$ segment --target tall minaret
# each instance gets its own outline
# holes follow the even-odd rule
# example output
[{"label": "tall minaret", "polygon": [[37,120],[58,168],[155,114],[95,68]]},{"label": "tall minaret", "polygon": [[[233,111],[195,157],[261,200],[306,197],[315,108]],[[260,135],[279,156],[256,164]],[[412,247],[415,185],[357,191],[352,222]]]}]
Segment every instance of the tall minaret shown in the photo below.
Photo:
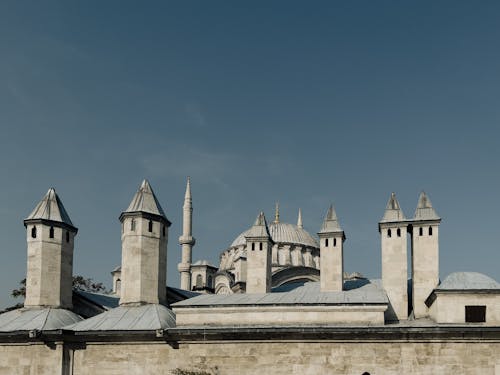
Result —
[{"label": "tall minaret", "polygon": [[178,264],[178,269],[180,273],[181,282],[180,285],[181,289],[187,290],[191,290],[191,274],[192,252],[192,248],[195,244],[195,239],[192,235],[192,210],[193,212],[192,203],[190,179],[188,176],[183,207],[183,234],[179,238],[179,243],[182,247],[182,254],[181,263]]},{"label": "tall minaret", "polygon": [[122,271],[120,301],[120,305],[166,304],[166,281],[168,228],[171,224],[160,205],[148,181],[144,180],[136,193],[129,206],[119,217],[122,224]]},{"label": "tall minaret", "polygon": [[408,300],[407,285],[408,281],[407,262],[407,231],[408,223],[399,204],[394,193],[392,193],[387,204],[382,220],[379,223],[379,230],[381,238],[382,278],[383,286],[387,294],[390,304],[388,309],[385,314],[386,320],[391,321],[408,319]]},{"label": "tall minaret", "polygon": [[27,244],[28,256],[25,307],[47,307],[72,309],[72,273],[74,242],[74,238],[78,230],[72,223],[61,201],[52,187],[24,222],[27,232]]},{"label": "tall minaret", "polygon": [[345,235],[339,224],[336,213],[332,204],[328,210],[320,231],[318,235],[320,239],[320,254],[321,258],[320,267],[320,283],[322,292],[339,292],[343,290],[343,276],[344,272],[343,261],[343,243],[345,240]]}]

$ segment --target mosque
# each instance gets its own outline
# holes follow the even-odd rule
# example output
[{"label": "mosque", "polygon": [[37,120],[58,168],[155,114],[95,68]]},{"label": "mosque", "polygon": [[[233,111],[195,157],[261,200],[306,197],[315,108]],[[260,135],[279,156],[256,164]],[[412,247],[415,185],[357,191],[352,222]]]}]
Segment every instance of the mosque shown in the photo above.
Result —
[{"label": "mosque", "polygon": [[346,274],[343,266],[345,234],[333,206],[329,207],[316,237],[303,228],[301,211],[295,224],[281,222],[277,205],[274,220],[269,223],[261,211],[251,226],[221,251],[219,266],[215,266],[204,260],[192,261],[192,250],[196,243],[192,230],[192,205],[191,184],[188,178],[183,209],[183,229],[179,240],[182,256],[179,266],[181,288],[166,286],[167,253],[170,223],[148,181],[144,180],[127,208],[120,215],[122,250],[121,264],[112,271],[113,294],[103,294],[72,290],[73,255],[77,231],[54,188],[50,189],[24,222],[27,233],[27,277],[24,307],[0,314],[0,374],[192,374],[355,374],[500,374],[500,284],[488,276],[474,272],[456,272],[441,280],[439,273],[439,230],[441,220],[425,192],[420,193],[413,218],[406,218],[394,192],[390,196],[378,226],[382,266],[381,279],[368,279],[357,273]]}]

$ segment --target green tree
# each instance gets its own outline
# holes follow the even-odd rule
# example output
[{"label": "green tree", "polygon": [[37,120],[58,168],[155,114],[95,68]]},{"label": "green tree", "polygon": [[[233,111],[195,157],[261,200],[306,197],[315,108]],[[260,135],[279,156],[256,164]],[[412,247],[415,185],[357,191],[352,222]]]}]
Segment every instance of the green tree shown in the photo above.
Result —
[{"label": "green tree", "polygon": [[[78,290],[92,292],[96,292],[107,293],[109,292],[106,288],[103,283],[99,282],[94,282],[92,278],[86,278],[80,275],[75,275],[77,276],[73,276],[73,288]],[[11,296],[15,298],[24,297],[26,296],[26,277],[18,283],[20,284],[19,288],[15,289],[11,291]]]}]

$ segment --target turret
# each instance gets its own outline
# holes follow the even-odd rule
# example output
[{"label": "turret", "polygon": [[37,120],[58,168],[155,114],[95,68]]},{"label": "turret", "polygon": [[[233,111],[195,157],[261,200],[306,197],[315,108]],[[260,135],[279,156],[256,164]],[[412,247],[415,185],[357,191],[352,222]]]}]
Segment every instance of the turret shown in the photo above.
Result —
[{"label": "turret", "polygon": [[441,220],[434,209],[430,200],[423,191],[419,197],[416,210],[412,222],[412,229],[411,233],[412,245],[412,291],[413,309],[415,318],[421,318],[429,316],[428,309],[425,303],[426,300],[439,282],[439,227]]},{"label": "turret", "polygon": [[407,264],[407,229],[408,223],[393,192],[387,204],[383,218],[379,223],[379,230],[381,238],[382,278],[383,286],[388,296],[390,304],[386,314],[386,320],[390,321],[407,319],[408,315],[408,300],[407,285],[408,281]]},{"label": "turret", "polygon": [[343,258],[343,243],[345,240],[345,235],[339,224],[333,205],[331,205],[328,210],[318,235],[320,239],[320,255],[321,259],[320,266],[320,283],[322,292],[337,292],[343,290],[344,273]]},{"label": "turret", "polygon": [[27,267],[25,307],[48,307],[68,309],[72,308],[72,274],[74,242],[74,238],[78,230],[72,223],[61,201],[52,187],[28,217],[23,221],[27,231],[27,246],[28,258]]},{"label": "turret", "polygon": [[271,259],[273,242],[271,238],[265,217],[262,211],[258,216],[254,224],[245,236],[247,253],[247,274],[246,293],[269,293],[271,290]]},{"label": "turret", "polygon": [[168,233],[168,228],[171,224],[160,205],[148,181],[144,180],[129,206],[119,217],[122,224],[122,260],[120,305],[162,304],[166,304],[166,268]]},{"label": "turret", "polygon": [[183,207],[183,234],[179,238],[179,243],[182,248],[182,254],[181,263],[178,264],[178,269],[180,273],[181,282],[180,285],[181,289],[190,290],[191,286],[191,274],[192,252],[192,248],[195,244],[195,239],[192,235],[192,210],[193,212],[192,203],[190,179],[188,176]]}]

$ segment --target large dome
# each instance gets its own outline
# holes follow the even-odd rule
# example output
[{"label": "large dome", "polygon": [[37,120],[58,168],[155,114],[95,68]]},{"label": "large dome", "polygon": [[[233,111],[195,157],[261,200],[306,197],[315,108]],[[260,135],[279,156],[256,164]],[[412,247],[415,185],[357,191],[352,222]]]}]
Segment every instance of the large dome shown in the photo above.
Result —
[{"label": "large dome", "polygon": [[[304,229],[292,224],[279,222],[274,222],[268,225],[270,234],[273,241],[277,243],[300,244],[308,247],[319,248],[319,245],[316,239]],[[231,247],[236,247],[247,244],[246,243],[245,235],[251,230],[249,229],[242,233],[232,242]]]}]

